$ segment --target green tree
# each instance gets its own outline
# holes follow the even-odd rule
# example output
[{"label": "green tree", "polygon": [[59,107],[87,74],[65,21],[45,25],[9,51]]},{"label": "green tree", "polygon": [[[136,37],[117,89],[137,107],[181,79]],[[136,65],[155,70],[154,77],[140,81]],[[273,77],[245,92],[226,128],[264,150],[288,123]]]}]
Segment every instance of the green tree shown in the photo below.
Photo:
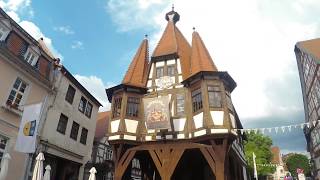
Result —
[{"label": "green tree", "polygon": [[293,153],[288,157],[286,158],[285,162],[288,169],[292,176],[297,177],[297,173],[296,172],[297,168],[303,169],[304,170],[304,174],[309,175],[310,173],[310,166],[308,157],[302,154]]},{"label": "green tree", "polygon": [[[271,153],[272,140],[270,137],[263,135],[262,134],[258,132],[259,133],[253,133],[247,134],[247,139],[244,144],[245,148],[245,153],[246,159],[248,163],[248,170],[252,175],[253,173],[253,155],[252,157],[253,152],[255,153],[256,157],[256,164],[270,164],[273,156],[272,151]],[[258,174],[259,177],[268,175],[268,174],[276,172],[275,171],[275,167],[269,166],[257,166],[257,170]]]}]

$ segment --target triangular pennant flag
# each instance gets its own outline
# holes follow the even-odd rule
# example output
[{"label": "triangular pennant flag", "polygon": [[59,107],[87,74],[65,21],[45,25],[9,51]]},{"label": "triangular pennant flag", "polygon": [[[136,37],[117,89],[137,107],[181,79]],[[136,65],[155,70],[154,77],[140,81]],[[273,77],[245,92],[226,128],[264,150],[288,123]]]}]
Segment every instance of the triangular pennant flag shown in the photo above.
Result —
[{"label": "triangular pennant flag", "polygon": [[264,134],[265,128],[261,128],[261,133]]},{"label": "triangular pennant flag", "polygon": [[269,133],[271,133],[272,129],[273,128],[268,128]]},{"label": "triangular pennant flag", "polygon": [[243,135],[244,131],[244,129],[240,129],[241,135]]},{"label": "triangular pennant flag", "polygon": [[254,133],[257,134],[258,130],[259,129],[254,129]]},{"label": "triangular pennant flag", "polygon": [[318,121],[313,121],[313,126],[315,127],[317,122]]},{"label": "triangular pennant flag", "polygon": [[275,131],[277,134],[278,130],[279,127],[275,127]]},{"label": "triangular pennant flag", "polygon": [[310,123],[306,123],[307,127],[310,128]]},{"label": "triangular pennant flag", "polygon": [[297,128],[298,124],[296,124],[295,123],[294,128]]},{"label": "triangular pennant flag", "polygon": [[287,126],[289,131],[290,133],[291,131],[292,126],[291,128],[291,126]]},{"label": "triangular pennant flag", "polygon": [[285,131],[285,126],[283,126],[281,127],[283,134]]},{"label": "triangular pennant flag", "polygon": [[301,124],[300,125],[301,129],[303,129],[305,124],[303,123]]}]

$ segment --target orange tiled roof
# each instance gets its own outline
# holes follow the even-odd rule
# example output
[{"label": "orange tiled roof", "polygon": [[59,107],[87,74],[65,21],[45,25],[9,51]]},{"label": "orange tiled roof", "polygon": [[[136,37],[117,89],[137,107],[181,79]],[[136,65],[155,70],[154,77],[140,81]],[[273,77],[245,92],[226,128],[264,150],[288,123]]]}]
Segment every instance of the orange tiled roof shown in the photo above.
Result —
[{"label": "orange tiled roof", "polygon": [[210,55],[201,38],[199,34],[195,31],[194,31],[192,35],[192,44],[191,63],[190,76],[191,76],[201,71],[218,71],[217,68],[213,62],[213,61]]},{"label": "orange tiled roof", "polygon": [[140,46],[129,67],[122,82],[123,84],[141,87],[145,87],[146,82],[147,78],[148,64],[148,40],[146,39],[144,39]]},{"label": "orange tiled roof", "polygon": [[110,111],[106,111],[104,112],[100,112],[98,113],[96,125],[95,138],[102,138],[106,135],[107,131],[107,127],[110,115]]},{"label": "orange tiled roof", "polygon": [[280,151],[279,147],[275,146],[271,148],[271,151],[273,155],[273,157],[271,162],[274,164],[280,164],[281,160],[280,159]]},{"label": "orange tiled roof", "polygon": [[177,53],[178,48],[175,33],[175,29],[176,29],[173,21],[168,21],[168,23],[160,40],[153,53],[152,57],[156,57],[170,54]]},{"label": "orange tiled roof", "polygon": [[309,53],[310,53],[315,57],[318,59],[318,63],[320,63],[320,38],[316,38],[318,39],[306,40],[308,41],[303,41],[296,43],[298,44],[303,48]]},{"label": "orange tiled roof", "polygon": [[179,56],[182,70],[182,74],[184,80],[185,79],[189,76],[190,68],[190,61],[191,49],[190,45],[186,39],[180,31],[175,25],[174,21],[168,21],[168,23],[160,40],[153,53],[152,57],[156,57],[173,54],[175,53]]}]

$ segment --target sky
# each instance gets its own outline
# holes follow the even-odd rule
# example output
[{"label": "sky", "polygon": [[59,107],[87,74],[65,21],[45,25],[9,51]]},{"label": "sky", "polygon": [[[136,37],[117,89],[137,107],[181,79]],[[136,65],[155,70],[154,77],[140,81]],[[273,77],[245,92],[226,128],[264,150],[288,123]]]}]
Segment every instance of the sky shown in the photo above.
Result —
[{"label": "sky", "polygon": [[[219,70],[228,71],[237,83],[237,87],[232,94],[232,100],[239,116],[245,128],[259,128],[295,124],[304,122],[304,113],[301,89],[294,51],[294,46],[296,42],[320,37],[320,23],[318,19],[320,15],[320,1],[316,0],[226,0],[222,1],[218,0],[191,0],[187,1],[179,0],[100,0],[82,1],[70,0],[66,1],[60,0],[51,1],[47,0],[40,1],[26,0],[0,0],[0,5],[7,13],[36,39],[43,37],[48,46],[55,55],[61,58],[63,64],[104,106],[101,110],[111,109],[105,94],[105,88],[120,84],[125,73],[135,53],[145,34],[148,34],[150,42],[150,52],[152,52],[166,26],[165,13],[171,10],[172,3],[180,16],[177,26],[191,44],[192,26],[198,31]],[[293,152],[305,152],[306,148],[303,132],[300,128],[286,133],[271,133],[274,145],[280,146],[282,153]]]}]

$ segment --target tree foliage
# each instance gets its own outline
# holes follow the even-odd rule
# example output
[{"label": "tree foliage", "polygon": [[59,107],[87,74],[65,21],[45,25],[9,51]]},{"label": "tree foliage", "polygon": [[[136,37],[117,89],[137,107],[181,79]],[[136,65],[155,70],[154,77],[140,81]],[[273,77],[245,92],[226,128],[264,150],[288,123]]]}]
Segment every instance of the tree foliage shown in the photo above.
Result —
[{"label": "tree foliage", "polygon": [[292,176],[297,177],[297,173],[296,172],[297,168],[303,169],[304,170],[304,174],[309,175],[310,173],[310,166],[308,157],[302,154],[300,154],[294,153],[286,158],[286,164],[288,169]]},{"label": "tree foliage", "polygon": [[[256,157],[256,164],[270,164],[273,156],[271,150],[272,143],[272,139],[270,137],[262,135],[261,133],[249,133],[251,134],[247,134],[247,139],[245,142],[245,153],[246,159],[248,163],[248,169],[251,175],[252,173],[253,175],[253,152],[255,153]],[[258,176],[265,176],[271,173],[274,173],[275,169],[275,167],[259,166],[257,166],[257,170]]]}]

